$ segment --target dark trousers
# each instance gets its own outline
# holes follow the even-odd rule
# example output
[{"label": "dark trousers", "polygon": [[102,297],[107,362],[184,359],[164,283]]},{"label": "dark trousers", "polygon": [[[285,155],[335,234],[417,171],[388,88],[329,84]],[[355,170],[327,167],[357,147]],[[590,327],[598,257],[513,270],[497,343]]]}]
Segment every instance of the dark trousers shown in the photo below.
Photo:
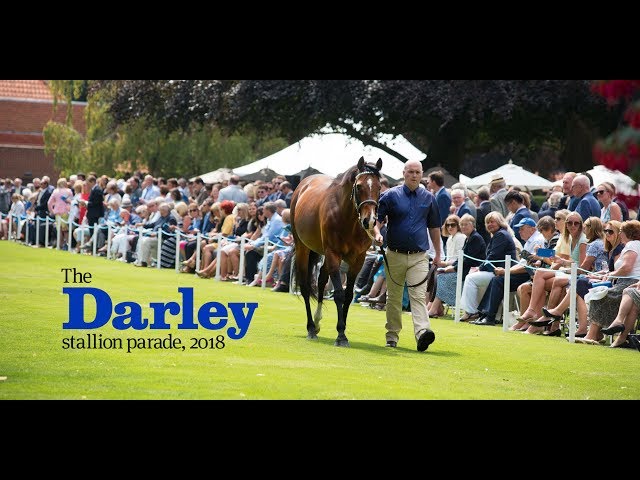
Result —
[{"label": "dark trousers", "polygon": [[259,262],[262,257],[259,253],[254,250],[249,250],[245,255],[245,277],[249,282],[253,281],[254,277],[258,270],[257,266]]},{"label": "dark trousers", "polygon": [[191,257],[196,250],[197,244],[197,240],[193,240],[188,242],[187,242],[185,246],[185,258],[188,259]]},{"label": "dark trousers", "polygon": [[[23,225],[23,229],[22,233],[24,234],[26,240],[26,233],[25,229],[28,228],[29,230],[29,244],[35,245],[36,241],[36,221],[33,222],[29,222]],[[39,245],[45,246],[46,230],[46,220],[44,221],[40,221],[39,230],[38,241]],[[52,219],[49,224],[49,244],[54,245],[56,241],[56,236],[57,232],[54,221]]]},{"label": "dark trousers", "polygon": [[286,254],[283,264],[282,275],[279,280],[281,284],[287,285],[291,284],[290,283],[291,264],[295,254],[294,248]]},{"label": "dark trousers", "polygon": [[[478,307],[478,311],[482,313],[486,313],[489,320],[495,321],[495,317],[499,306],[503,299],[504,295],[504,276],[495,276],[491,281]],[[528,273],[510,274],[510,292],[516,291],[519,285],[529,281],[530,277]],[[502,308],[509,308],[506,306]]]},{"label": "dark trousers", "polygon": [[356,278],[354,287],[357,288],[362,289],[367,286],[370,282],[373,283],[372,279],[377,270],[379,265],[377,262],[377,255],[368,255],[365,260],[361,269],[357,277]]}]

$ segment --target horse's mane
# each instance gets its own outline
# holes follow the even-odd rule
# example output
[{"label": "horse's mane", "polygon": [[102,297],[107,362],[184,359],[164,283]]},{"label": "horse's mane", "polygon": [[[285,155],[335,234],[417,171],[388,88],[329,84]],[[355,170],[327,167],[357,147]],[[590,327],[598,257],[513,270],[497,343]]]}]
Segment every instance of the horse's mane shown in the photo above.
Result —
[{"label": "horse's mane", "polygon": [[[354,165],[344,172],[336,177],[332,183],[332,185],[338,185],[343,186],[348,183],[350,184],[352,175],[358,173],[358,166]],[[364,168],[362,173],[370,173],[376,175],[378,179],[381,177],[381,173],[377,168],[375,164],[369,163],[365,163]]]}]

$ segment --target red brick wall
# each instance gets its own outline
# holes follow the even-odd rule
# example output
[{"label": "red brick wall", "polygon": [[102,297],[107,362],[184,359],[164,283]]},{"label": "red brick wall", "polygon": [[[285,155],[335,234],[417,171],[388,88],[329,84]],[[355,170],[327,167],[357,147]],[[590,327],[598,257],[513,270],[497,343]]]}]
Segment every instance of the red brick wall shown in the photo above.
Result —
[{"label": "red brick wall", "polygon": [[[43,128],[50,119],[64,124],[67,108],[66,103],[59,103],[54,114],[52,102],[44,101],[24,101],[0,99],[0,177],[22,177],[26,181],[33,177],[48,175],[55,181],[59,172],[55,171],[53,165],[53,156],[44,156],[44,142],[42,134]],[[73,125],[80,133],[85,134],[86,130],[84,115],[85,104],[73,104]],[[25,175],[30,171],[32,176]],[[27,146],[31,148],[21,148]]]},{"label": "red brick wall", "polygon": [[60,174],[54,168],[53,155],[45,156],[43,148],[16,148],[0,146],[0,177],[8,177],[12,179],[18,177],[22,178],[25,185],[35,177],[41,177],[48,174],[54,182]]}]

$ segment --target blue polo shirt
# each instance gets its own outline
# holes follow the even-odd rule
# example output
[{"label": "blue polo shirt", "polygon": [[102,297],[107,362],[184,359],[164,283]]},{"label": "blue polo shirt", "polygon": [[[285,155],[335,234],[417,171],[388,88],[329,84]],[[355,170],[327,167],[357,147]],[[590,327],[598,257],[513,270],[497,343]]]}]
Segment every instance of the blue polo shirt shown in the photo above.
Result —
[{"label": "blue polo shirt", "polygon": [[389,188],[379,199],[378,220],[382,224],[387,216],[387,244],[390,249],[405,251],[415,251],[420,250],[425,251],[429,250],[428,228],[441,228],[441,222],[437,204],[434,195],[425,188],[419,187],[413,192],[405,185]]}]

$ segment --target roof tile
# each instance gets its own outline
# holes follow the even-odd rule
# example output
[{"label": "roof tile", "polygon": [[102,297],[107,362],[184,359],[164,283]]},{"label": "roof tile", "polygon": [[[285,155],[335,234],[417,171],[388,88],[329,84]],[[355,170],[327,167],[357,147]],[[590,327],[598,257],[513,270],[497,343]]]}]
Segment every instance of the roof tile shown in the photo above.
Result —
[{"label": "roof tile", "polygon": [[21,98],[37,100],[53,100],[53,96],[45,80],[0,80],[0,98]]}]

